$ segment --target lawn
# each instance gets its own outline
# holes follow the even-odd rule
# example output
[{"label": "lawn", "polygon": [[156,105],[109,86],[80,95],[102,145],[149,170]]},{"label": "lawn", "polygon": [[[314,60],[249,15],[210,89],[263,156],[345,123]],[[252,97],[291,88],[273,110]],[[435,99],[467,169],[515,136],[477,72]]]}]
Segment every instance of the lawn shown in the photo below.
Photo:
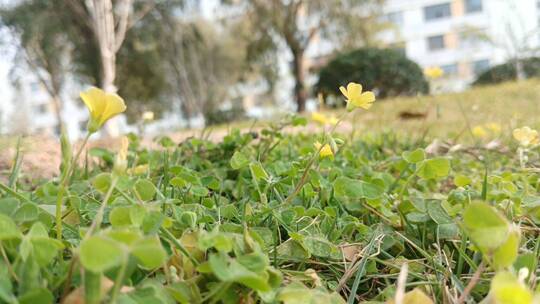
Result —
[{"label": "lawn", "polygon": [[[434,97],[430,96],[387,99],[375,104],[370,112],[357,114],[359,127],[364,130],[377,131],[383,130],[397,132],[405,132],[410,134],[427,132],[431,137],[452,138],[463,132],[468,133],[468,128],[489,123],[495,123],[500,124],[505,134],[510,134],[511,130],[517,126],[522,125],[538,126],[540,122],[540,80],[530,80],[517,83],[506,83],[499,85],[473,88],[462,93],[438,95]],[[399,118],[402,112],[423,113],[428,113],[427,119],[412,119],[404,120]],[[470,139],[470,133],[460,137]]]},{"label": "lawn", "polygon": [[[57,177],[30,183],[21,176],[34,174],[16,166],[7,170],[6,179],[0,185],[0,303],[286,303],[394,303],[407,304],[452,303],[539,303],[537,272],[540,253],[540,217],[538,133],[521,128],[512,139],[512,131],[525,125],[537,126],[538,80],[475,89],[459,94],[377,101],[369,110],[357,108],[336,127],[314,123],[307,117],[295,116],[258,124],[249,132],[226,126],[215,130],[224,133],[209,140],[197,136],[178,141],[179,134],[159,137],[151,146],[132,133],[111,149],[95,148],[77,158],[80,145],[72,146],[63,138]],[[399,118],[423,113],[427,116],[414,119]],[[434,149],[436,138],[446,145]],[[325,114],[345,115],[343,110]]]}]

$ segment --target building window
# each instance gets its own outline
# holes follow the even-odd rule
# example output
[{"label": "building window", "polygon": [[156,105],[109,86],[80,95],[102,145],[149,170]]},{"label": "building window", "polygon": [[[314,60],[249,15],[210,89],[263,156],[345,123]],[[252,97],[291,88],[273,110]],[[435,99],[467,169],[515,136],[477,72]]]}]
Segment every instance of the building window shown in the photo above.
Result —
[{"label": "building window", "polygon": [[427,38],[428,48],[430,51],[434,51],[443,49],[445,48],[444,35],[438,35],[436,36],[432,36]]},{"label": "building window", "polygon": [[443,3],[445,4],[441,4],[429,6],[424,7],[424,17],[426,21],[428,21],[446,18],[451,16],[451,8],[450,3]]},{"label": "building window", "polygon": [[478,75],[487,70],[490,68],[490,61],[487,59],[483,59],[485,60],[478,60],[474,62],[473,63],[473,70],[475,75]]},{"label": "building window", "polygon": [[456,63],[452,64],[442,65],[441,68],[444,72],[444,75],[456,75],[458,72],[458,65]]},{"label": "building window", "polygon": [[399,11],[395,11],[397,12],[392,12],[385,15],[384,14],[383,21],[385,21],[391,23],[395,25],[403,25],[404,23],[404,21],[403,12]]},{"label": "building window", "polygon": [[467,13],[471,13],[480,12],[482,11],[482,0],[465,0],[465,9]]}]

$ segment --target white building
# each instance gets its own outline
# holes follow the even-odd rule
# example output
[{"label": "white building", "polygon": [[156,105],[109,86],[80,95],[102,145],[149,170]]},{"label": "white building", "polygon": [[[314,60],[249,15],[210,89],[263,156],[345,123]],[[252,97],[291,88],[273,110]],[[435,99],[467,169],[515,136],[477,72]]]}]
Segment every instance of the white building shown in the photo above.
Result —
[{"label": "white building", "polygon": [[385,19],[395,24],[395,29],[385,33],[380,37],[389,45],[403,49],[408,57],[424,67],[439,66],[446,72],[446,90],[462,90],[480,73],[491,66],[505,62],[513,58],[531,55],[540,44],[539,20],[540,12],[540,0],[387,0],[384,9]]}]

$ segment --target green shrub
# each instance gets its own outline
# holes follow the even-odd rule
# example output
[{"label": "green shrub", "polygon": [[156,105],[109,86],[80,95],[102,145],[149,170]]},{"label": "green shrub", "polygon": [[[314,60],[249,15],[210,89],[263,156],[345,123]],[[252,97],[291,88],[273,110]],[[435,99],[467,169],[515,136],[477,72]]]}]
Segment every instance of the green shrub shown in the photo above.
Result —
[{"label": "green shrub", "polygon": [[377,92],[379,98],[402,95],[415,95],[419,93],[427,93],[429,86],[424,77],[422,69],[414,62],[408,59],[399,50],[391,49],[363,48],[351,52],[339,55],[320,71],[318,83],[316,87],[318,91],[326,95],[340,95],[339,87],[344,86],[351,82],[361,83],[366,90],[372,90]]},{"label": "green shrub", "polygon": [[[516,67],[515,62],[510,61],[503,64],[498,65],[494,66],[480,74],[472,85],[480,85],[501,83],[502,82],[516,80]],[[526,78],[539,77],[540,75],[540,57],[531,57],[523,60],[523,64],[524,72]]]}]

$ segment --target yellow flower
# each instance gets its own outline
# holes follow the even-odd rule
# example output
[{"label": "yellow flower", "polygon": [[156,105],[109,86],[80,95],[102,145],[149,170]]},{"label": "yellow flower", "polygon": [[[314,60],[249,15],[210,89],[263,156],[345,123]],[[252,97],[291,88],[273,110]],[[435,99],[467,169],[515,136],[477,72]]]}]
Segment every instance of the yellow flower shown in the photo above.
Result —
[{"label": "yellow flower", "polygon": [[113,169],[114,173],[118,174],[119,175],[124,174],[127,168],[127,157],[129,145],[129,141],[127,137],[123,136],[121,139],[121,146],[116,157],[116,158]]},{"label": "yellow flower", "polygon": [[500,133],[502,129],[500,124],[491,122],[493,123],[487,123],[485,126],[489,131],[496,135],[500,134]]},{"label": "yellow flower", "polygon": [[477,126],[472,129],[472,133],[475,137],[482,138],[486,138],[488,136],[488,132],[486,131],[484,127],[480,126]]},{"label": "yellow flower", "polygon": [[535,130],[527,126],[513,130],[513,136],[522,146],[526,147],[532,144],[536,144],[538,141],[538,132]]},{"label": "yellow flower", "polygon": [[90,114],[90,119],[88,123],[88,130],[91,134],[97,132],[103,125],[107,121],[113,117],[125,111],[127,109],[123,99],[116,94],[110,94],[96,87],[92,87],[84,92],[79,93],[81,98],[89,110]]},{"label": "yellow flower", "polygon": [[318,112],[312,112],[312,120],[323,125],[335,125],[337,124],[339,120],[334,116],[327,116],[322,113]]},{"label": "yellow flower", "polygon": [[429,78],[432,79],[437,79],[443,76],[444,75],[444,71],[439,67],[435,66],[433,67],[428,67],[424,69],[424,75]]},{"label": "yellow flower", "polygon": [[128,170],[128,173],[134,175],[143,175],[147,173],[149,169],[148,163],[143,165],[139,165],[135,167]]},{"label": "yellow flower", "polygon": [[314,145],[315,147],[319,152],[319,154],[320,158],[333,157],[334,155],[334,154],[329,144],[325,144],[323,147],[321,143],[317,141]]},{"label": "yellow flower", "polygon": [[347,89],[341,85],[340,90],[347,100],[347,110],[351,111],[355,108],[359,108],[368,109],[372,106],[373,103],[376,99],[374,93],[370,91],[362,92],[362,85],[352,82],[347,85]]},{"label": "yellow flower", "polygon": [[143,122],[144,121],[150,121],[154,120],[154,112],[150,111],[145,111],[142,115]]}]

